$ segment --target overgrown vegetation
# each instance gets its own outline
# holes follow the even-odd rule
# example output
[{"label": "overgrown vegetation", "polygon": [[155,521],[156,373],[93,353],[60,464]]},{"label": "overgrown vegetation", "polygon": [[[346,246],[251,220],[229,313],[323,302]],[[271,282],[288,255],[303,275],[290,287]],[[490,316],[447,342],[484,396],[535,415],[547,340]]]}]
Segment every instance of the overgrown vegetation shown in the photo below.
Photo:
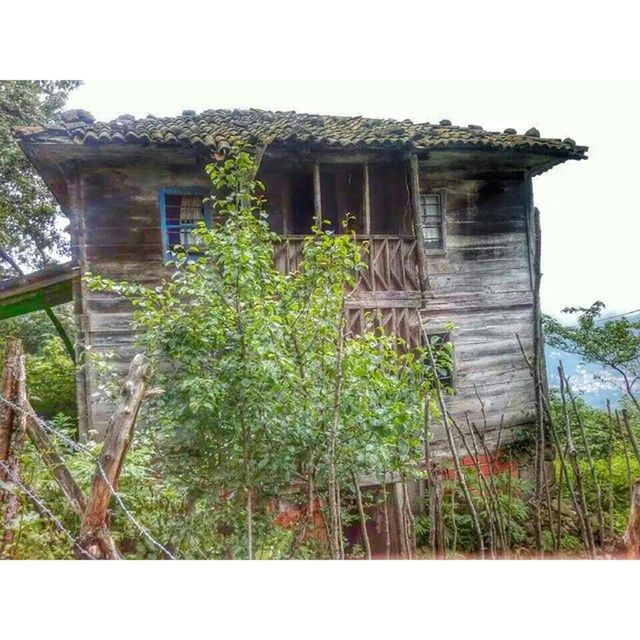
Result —
[{"label": "overgrown vegetation", "polygon": [[[90,276],[90,287],[120,294],[132,302],[141,346],[151,361],[153,396],[147,400],[117,491],[138,524],[113,500],[110,533],[125,558],[166,558],[166,552],[140,533],[140,524],[177,558],[371,558],[370,534],[375,527],[388,553],[393,543],[404,557],[469,557],[486,549],[491,557],[525,557],[545,555],[598,556],[620,553],[628,517],[631,486],[640,473],[640,425],[633,395],[638,355],[637,327],[630,323],[598,324],[599,305],[583,310],[576,329],[546,320],[549,342],[627,373],[630,410],[594,410],[575,395],[561,370],[562,393],[553,393],[547,406],[548,441],[556,445],[545,465],[545,489],[537,493],[526,467],[538,433],[534,425],[502,445],[499,459],[489,454],[481,428],[449,420],[466,463],[458,473],[453,465],[440,462],[424,469],[430,421],[442,419],[435,401],[439,387],[426,349],[410,351],[402,341],[377,329],[372,316],[369,329],[357,337],[347,331],[347,301],[364,266],[361,250],[351,233],[336,235],[318,228],[305,241],[300,269],[284,275],[274,267],[273,252],[277,237],[269,230],[252,159],[242,152],[209,167],[217,226],[197,228],[195,247],[175,247],[173,276],[155,288]],[[69,445],[74,435],[73,367],[47,318],[36,315],[3,325],[3,335],[19,332],[28,350],[29,391],[38,413],[52,419],[66,463],[83,490],[88,492],[98,447],[88,442],[88,450]],[[3,557],[73,557],[73,547],[48,516],[20,493],[20,515],[1,525],[16,534],[2,550]],[[79,525],[32,445],[26,445],[20,458],[22,479],[72,533]],[[433,343],[439,377],[451,366],[451,350]],[[399,493],[391,480],[415,481],[425,489],[413,499],[403,483]],[[542,515],[542,536],[535,531],[536,512]],[[519,478],[513,471],[516,461],[525,471]],[[14,493],[17,487],[4,483],[0,489]]]},{"label": "overgrown vegetation", "polygon": [[[126,471],[141,481],[132,500],[155,523],[179,557],[292,557],[314,555],[342,558],[350,553],[344,531],[350,517],[346,506],[362,500],[356,478],[366,474],[381,480],[395,474],[405,478],[416,477],[423,448],[423,409],[431,378],[419,352],[408,351],[402,341],[373,327],[360,336],[348,334],[346,301],[363,267],[361,251],[352,234],[335,234],[316,228],[305,243],[299,271],[283,275],[273,265],[274,234],[268,230],[252,157],[242,152],[222,163],[207,166],[214,194],[211,199],[219,224],[209,230],[203,224],[196,230],[197,248],[175,247],[174,277],[155,288],[91,277],[92,288],[117,292],[135,304],[134,321],[154,370],[152,384],[163,393],[148,403],[143,427]],[[275,526],[281,501],[297,504],[301,515],[290,529]],[[142,494],[143,478],[153,485],[151,510]]]},{"label": "overgrown vegetation", "polygon": [[[59,415],[70,420],[74,419],[76,414],[75,377],[75,368],[54,326],[43,310],[0,322],[0,355],[4,350],[6,336],[16,336],[22,340],[26,354],[28,383],[32,405],[36,411],[46,419],[51,419]],[[56,307],[56,314],[69,335],[73,335],[72,304]]]}]

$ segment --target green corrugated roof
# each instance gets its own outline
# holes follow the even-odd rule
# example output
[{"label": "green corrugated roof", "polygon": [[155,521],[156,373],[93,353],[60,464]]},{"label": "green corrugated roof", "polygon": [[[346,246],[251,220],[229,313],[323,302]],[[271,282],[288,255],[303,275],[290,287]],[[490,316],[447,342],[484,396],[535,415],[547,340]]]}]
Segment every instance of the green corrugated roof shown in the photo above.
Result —
[{"label": "green corrugated roof", "polygon": [[51,266],[24,276],[9,279],[0,284],[0,320],[18,316],[71,301],[73,297],[73,279],[79,275],[79,270],[71,261],[63,264]]}]

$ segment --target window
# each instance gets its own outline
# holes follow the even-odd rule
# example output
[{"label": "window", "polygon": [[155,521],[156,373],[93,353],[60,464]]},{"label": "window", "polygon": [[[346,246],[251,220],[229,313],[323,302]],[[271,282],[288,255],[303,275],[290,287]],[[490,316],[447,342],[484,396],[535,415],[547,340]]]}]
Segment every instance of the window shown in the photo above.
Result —
[{"label": "window", "polygon": [[436,365],[436,375],[441,385],[447,390],[453,391],[454,385],[454,374],[453,345],[451,339],[451,335],[449,332],[429,333],[428,338]]},{"label": "window", "polygon": [[420,211],[422,223],[424,240],[426,249],[437,250],[444,250],[443,215],[443,199],[441,194],[437,193],[431,193],[429,194],[420,194]]},{"label": "window", "polygon": [[163,242],[166,253],[170,252],[176,245],[181,245],[186,248],[194,247],[200,244],[199,238],[192,231],[197,227],[198,223],[203,221],[210,225],[210,213],[203,203],[203,193],[167,190],[160,193],[160,200],[162,219]]}]

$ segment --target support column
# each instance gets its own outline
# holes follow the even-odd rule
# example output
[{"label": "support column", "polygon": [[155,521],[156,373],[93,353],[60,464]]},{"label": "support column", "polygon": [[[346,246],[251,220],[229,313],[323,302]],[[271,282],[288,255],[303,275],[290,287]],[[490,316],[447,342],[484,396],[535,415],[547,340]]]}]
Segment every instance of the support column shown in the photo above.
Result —
[{"label": "support column", "polygon": [[419,198],[420,194],[418,160],[417,154],[413,153],[410,157],[409,167],[410,171],[411,198],[413,213],[414,231],[418,246],[418,257],[420,272],[420,280],[423,295],[429,288],[427,260],[422,223],[420,212],[420,203]]},{"label": "support column", "polygon": [[318,228],[322,228],[322,211],[321,188],[320,163],[317,159],[314,164],[313,173],[314,195],[314,213],[315,223]]}]

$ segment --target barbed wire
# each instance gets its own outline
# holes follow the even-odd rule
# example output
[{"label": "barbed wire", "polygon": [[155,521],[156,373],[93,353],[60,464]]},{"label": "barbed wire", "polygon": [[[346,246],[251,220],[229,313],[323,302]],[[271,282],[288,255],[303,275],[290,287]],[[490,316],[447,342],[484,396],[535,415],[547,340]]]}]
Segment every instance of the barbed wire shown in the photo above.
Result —
[{"label": "barbed wire", "polygon": [[95,560],[96,558],[79,544],[73,535],[37,495],[25,485],[21,481],[19,477],[15,474],[7,464],[0,460],[0,465],[11,479],[13,483],[29,497],[33,503],[35,503],[40,511],[46,515],[55,525],[58,530],[65,535],[78,550],[90,559]]},{"label": "barbed wire", "polygon": [[49,433],[64,442],[74,450],[87,454],[92,458],[96,465],[110,492],[126,516],[142,536],[163,553],[168,558],[172,560],[178,560],[164,545],[154,538],[147,528],[138,521],[125,504],[119,494],[109,480],[98,458],[91,449],[87,446],[77,442],[61,432],[34,413],[27,410],[9,400],[0,394],[0,401],[4,403],[8,406],[30,417]]}]

